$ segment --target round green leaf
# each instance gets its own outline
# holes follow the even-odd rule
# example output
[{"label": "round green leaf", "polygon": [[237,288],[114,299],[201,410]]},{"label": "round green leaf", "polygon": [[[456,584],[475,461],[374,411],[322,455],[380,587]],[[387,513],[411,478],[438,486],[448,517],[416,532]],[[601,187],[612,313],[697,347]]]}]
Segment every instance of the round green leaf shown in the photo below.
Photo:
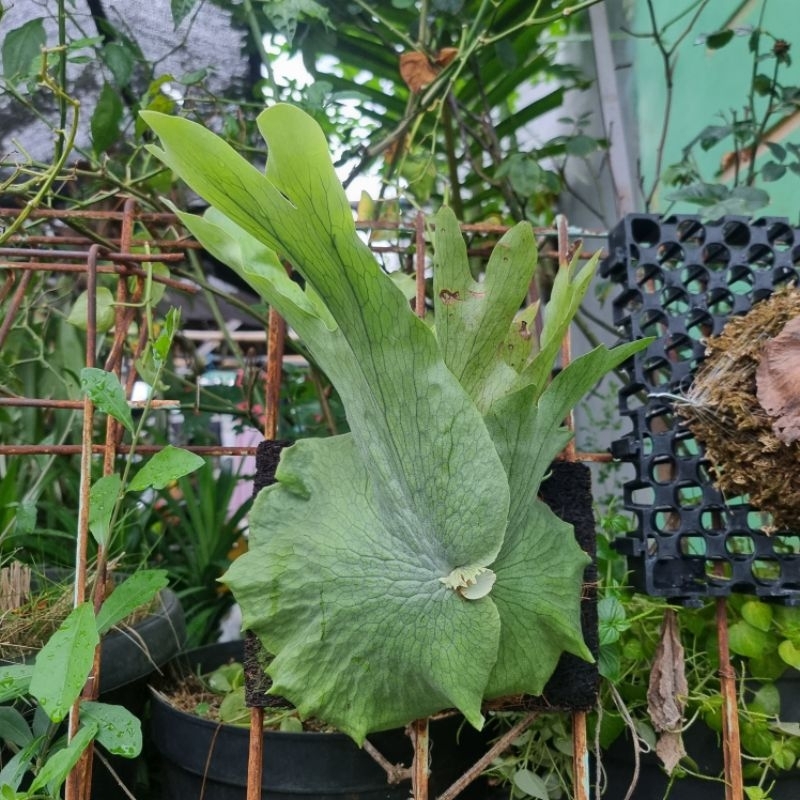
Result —
[{"label": "round green leaf", "polygon": [[783,640],[778,646],[778,652],[783,662],[796,669],[800,669],[800,648],[798,648],[792,640]]},{"label": "round green leaf", "polygon": [[763,631],[767,631],[770,629],[772,620],[772,606],[764,602],[753,600],[749,600],[742,605],[741,612],[743,619],[757,629]]}]

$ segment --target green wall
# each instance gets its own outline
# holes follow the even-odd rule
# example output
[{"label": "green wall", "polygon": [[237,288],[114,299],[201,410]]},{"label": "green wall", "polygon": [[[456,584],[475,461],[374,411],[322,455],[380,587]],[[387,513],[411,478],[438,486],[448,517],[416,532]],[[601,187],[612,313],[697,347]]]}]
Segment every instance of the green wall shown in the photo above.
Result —
[{"label": "green wall", "polygon": [[[698,36],[715,32],[726,26],[734,29],[757,25],[764,0],[711,0],[677,49],[672,106],[663,161],[664,167],[680,160],[682,150],[705,126],[724,124],[720,112],[736,111],[740,117],[746,104],[752,77],[752,61],[748,46],[749,33],[734,37],[724,48],[712,50],[697,42]],[[641,167],[646,192],[650,190],[655,170],[657,148],[663,125],[666,92],[662,57],[652,39],[636,38],[634,46],[633,72],[636,89],[636,112],[639,129]],[[779,82],[800,86],[800,0],[767,0],[762,29],[791,42],[792,65],[781,70]],[[790,172],[778,181],[769,183],[757,182],[772,198],[771,206],[757,213],[787,216],[796,223],[800,214],[800,175]],[[699,3],[687,0],[653,0],[656,18],[661,27],[674,20],[664,36],[668,48],[685,29]],[[696,146],[693,151],[705,181],[714,183],[724,154],[732,150],[732,139],[728,139],[705,152]],[[633,0],[628,5],[632,32],[640,33],[652,29],[646,0]],[[672,190],[664,186],[658,188],[654,210],[664,211],[668,204],[664,197]],[[799,125],[784,141],[800,144]],[[758,70],[770,74],[775,61],[767,60]],[[672,209],[680,211],[696,211],[698,207],[681,204]],[[762,38],[762,51],[771,45],[768,39]],[[763,109],[763,99],[759,98],[757,110]]]}]

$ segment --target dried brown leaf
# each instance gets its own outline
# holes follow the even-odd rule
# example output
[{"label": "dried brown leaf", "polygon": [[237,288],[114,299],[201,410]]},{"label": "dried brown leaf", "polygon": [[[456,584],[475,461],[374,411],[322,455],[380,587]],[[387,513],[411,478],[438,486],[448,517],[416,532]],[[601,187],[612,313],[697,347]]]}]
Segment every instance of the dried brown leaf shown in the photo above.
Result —
[{"label": "dried brown leaf", "polygon": [[666,609],[662,626],[660,639],[652,666],[647,696],[648,700],[648,712],[655,730],[660,732],[679,730],[682,726],[688,688],[685,675],[684,652],[680,639],[676,613],[671,609]]},{"label": "dried brown leaf", "polygon": [[438,73],[438,69],[432,64],[424,53],[418,52],[408,52],[400,55],[400,60],[399,68],[402,79],[413,93],[417,93],[421,91],[433,81]]},{"label": "dried brown leaf", "polygon": [[757,394],[759,403],[772,419],[772,430],[779,440],[786,444],[800,440],[800,317],[796,317],[787,323],[779,334],[765,344],[756,372]]}]

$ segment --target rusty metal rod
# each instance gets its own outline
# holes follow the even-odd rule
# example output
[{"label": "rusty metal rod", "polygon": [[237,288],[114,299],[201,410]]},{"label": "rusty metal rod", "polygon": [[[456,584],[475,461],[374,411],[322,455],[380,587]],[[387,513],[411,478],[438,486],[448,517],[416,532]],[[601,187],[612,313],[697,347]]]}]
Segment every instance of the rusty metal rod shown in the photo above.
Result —
[{"label": "rusty metal rod", "polygon": [[[78,607],[86,600],[87,562],[89,527],[91,474],[93,443],[94,404],[88,394],[84,398],[80,470],[78,519],[76,536],[75,573],[73,606]],[[65,790],[65,800],[80,800],[85,794],[85,778],[90,774],[89,765],[92,755],[88,748],[68,775]],[[85,366],[92,369],[95,365],[96,317],[96,302],[90,301],[87,305],[87,343],[85,357]],[[96,301],[98,245],[94,245],[89,249],[86,265],[88,291],[92,300]],[[75,700],[70,710],[68,725],[68,739],[72,739],[78,732],[82,695]],[[94,677],[91,673],[88,680],[92,681]]]},{"label": "rusty metal rod", "polygon": [[731,664],[729,648],[726,597],[719,597],[716,601],[715,615],[718,641],[720,689],[722,701],[722,716],[723,748],[725,779],[725,800],[743,800],[744,794],[740,736],[735,672]]}]

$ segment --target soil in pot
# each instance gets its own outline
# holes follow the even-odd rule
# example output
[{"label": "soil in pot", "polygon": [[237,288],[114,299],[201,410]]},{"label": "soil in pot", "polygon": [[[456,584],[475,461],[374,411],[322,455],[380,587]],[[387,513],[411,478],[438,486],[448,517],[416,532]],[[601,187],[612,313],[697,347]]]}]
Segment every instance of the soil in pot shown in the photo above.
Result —
[{"label": "soil in pot", "polygon": [[[165,692],[172,690],[182,675],[210,672],[230,660],[242,661],[243,642],[231,642],[198,649],[175,660],[171,677],[158,688],[154,687],[151,709],[151,737],[158,756],[156,767],[162,783],[161,800],[244,800],[246,793],[249,731],[247,727],[219,723],[176,708],[168,702]],[[264,731],[262,800],[295,800],[303,796],[326,800],[408,800],[410,783],[389,784],[385,772],[365,750],[358,748],[350,738],[340,733],[308,731],[301,732]],[[434,721],[431,726],[431,795],[441,792],[485,752],[487,737],[464,723],[460,716]],[[399,729],[371,735],[368,739],[391,764],[410,764],[412,753],[410,742],[404,731]],[[487,786],[480,782],[461,795],[466,800],[484,800]]]}]

